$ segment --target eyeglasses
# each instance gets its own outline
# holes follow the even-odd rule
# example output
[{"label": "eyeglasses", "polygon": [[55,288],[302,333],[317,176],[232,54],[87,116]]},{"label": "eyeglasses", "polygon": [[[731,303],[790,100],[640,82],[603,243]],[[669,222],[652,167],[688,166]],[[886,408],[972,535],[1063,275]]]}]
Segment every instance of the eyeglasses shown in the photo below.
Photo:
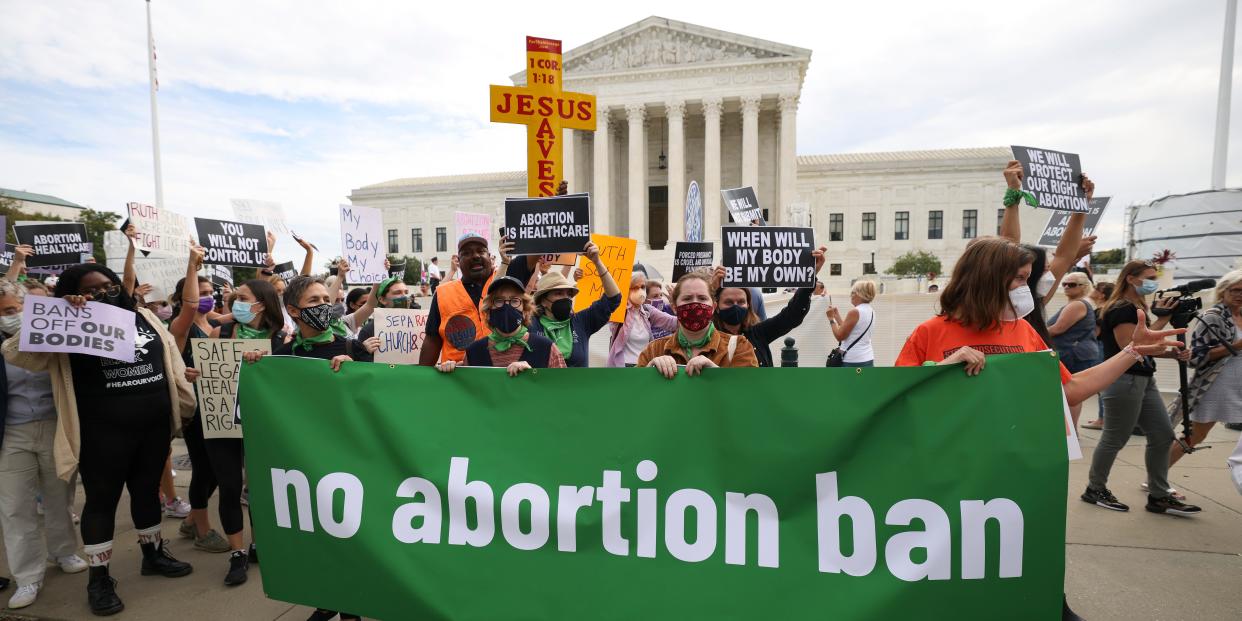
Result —
[{"label": "eyeglasses", "polygon": [[114,297],[120,294],[121,289],[120,285],[113,285],[94,288],[83,291],[81,295],[89,295],[93,300],[97,300]]},{"label": "eyeglasses", "polygon": [[516,297],[512,298],[497,298],[492,301],[492,309],[500,309],[507,305],[517,308],[522,308],[524,300],[520,297]]}]

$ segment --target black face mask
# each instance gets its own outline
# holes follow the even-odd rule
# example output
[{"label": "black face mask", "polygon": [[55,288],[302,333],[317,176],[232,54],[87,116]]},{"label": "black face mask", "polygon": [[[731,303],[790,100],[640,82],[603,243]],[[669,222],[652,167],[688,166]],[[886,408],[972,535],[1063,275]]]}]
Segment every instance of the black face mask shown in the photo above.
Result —
[{"label": "black face mask", "polygon": [[491,327],[503,333],[511,333],[517,330],[521,323],[523,316],[521,310],[506,304],[500,308],[489,311],[489,323]]},{"label": "black face mask", "polygon": [[559,300],[554,301],[551,305],[550,311],[553,318],[558,321],[564,321],[570,318],[572,314],[573,299],[569,298],[564,298]]},{"label": "black face mask", "polygon": [[725,309],[718,309],[717,314],[721,321],[727,325],[741,325],[747,317],[748,309],[739,305],[735,305]]},{"label": "black face mask", "polygon": [[332,305],[326,304],[321,304],[300,309],[299,319],[314,331],[322,332],[328,329],[333,318]]}]

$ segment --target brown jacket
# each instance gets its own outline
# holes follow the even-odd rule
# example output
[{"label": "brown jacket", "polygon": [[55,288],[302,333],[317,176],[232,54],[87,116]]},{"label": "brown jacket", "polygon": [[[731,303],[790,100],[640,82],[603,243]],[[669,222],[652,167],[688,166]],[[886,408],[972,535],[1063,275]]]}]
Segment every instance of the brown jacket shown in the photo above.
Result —
[{"label": "brown jacket", "polygon": [[[699,354],[708,358],[719,367],[759,367],[753,346],[744,336],[730,335],[716,329],[711,340]],[[685,365],[688,361],[686,354],[677,341],[677,334],[675,333],[667,337],[653,341],[641,353],[636,363],[636,367],[645,367],[655,358],[666,355],[672,356],[679,365]],[[733,352],[731,358],[729,351],[730,340],[734,341]]]},{"label": "brown jacket", "polygon": [[[32,371],[47,371],[51,379],[54,405],[57,412],[57,425],[54,443],[54,457],[58,477],[67,481],[77,469],[80,451],[80,427],[71,366],[68,353],[24,352],[19,350],[20,332],[5,340],[0,350],[7,362]],[[152,311],[137,309],[161,338],[165,352],[164,361],[173,408],[169,415],[173,434],[179,427],[181,418],[191,419],[196,407],[196,399],[192,387],[185,377],[185,364],[174,339]]]}]

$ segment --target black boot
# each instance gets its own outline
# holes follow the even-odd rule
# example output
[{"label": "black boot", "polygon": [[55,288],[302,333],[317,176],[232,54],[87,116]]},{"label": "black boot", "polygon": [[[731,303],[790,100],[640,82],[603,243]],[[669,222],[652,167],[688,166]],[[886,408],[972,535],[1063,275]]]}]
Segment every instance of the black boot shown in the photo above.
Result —
[{"label": "black boot", "polygon": [[224,579],[225,586],[236,586],[247,582],[248,558],[247,552],[241,551],[235,551],[231,553],[229,561],[229,570]]},{"label": "black boot", "polygon": [[1068,605],[1067,597],[1063,595],[1063,602],[1062,621],[1086,621],[1070,609]]},{"label": "black boot", "polygon": [[101,616],[107,616],[119,613],[124,609],[124,605],[115,592],[116,581],[109,576],[108,566],[93,566],[89,568],[89,579],[87,587],[89,607],[94,615]]},{"label": "black boot", "polygon": [[329,621],[336,618],[338,613],[327,609],[317,608],[308,619],[308,621]]},{"label": "black boot", "polygon": [[248,548],[248,559],[250,564],[259,564],[259,556],[257,550],[256,544],[252,542]]},{"label": "black boot", "polygon": [[166,547],[166,541],[161,540],[160,544],[150,543],[140,543],[143,555],[141,570],[141,575],[162,575],[166,577],[181,577],[192,573],[192,566],[188,563],[179,561],[170,554]]}]

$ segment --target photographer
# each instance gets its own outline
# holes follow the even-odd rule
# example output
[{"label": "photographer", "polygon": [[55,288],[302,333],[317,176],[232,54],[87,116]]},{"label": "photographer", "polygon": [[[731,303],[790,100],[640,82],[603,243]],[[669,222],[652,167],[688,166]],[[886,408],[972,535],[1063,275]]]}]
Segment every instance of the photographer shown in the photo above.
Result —
[{"label": "photographer", "polygon": [[[1242,423],[1242,365],[1223,343],[1229,343],[1235,351],[1242,348],[1238,326],[1242,324],[1242,270],[1235,270],[1226,274],[1219,280],[1215,290],[1216,304],[1201,315],[1192,333],[1189,363],[1196,371],[1188,387],[1187,411],[1191,414],[1192,430],[1188,443],[1192,448],[1201,443],[1216,423]],[[1175,442],[1170,449],[1170,467],[1186,453],[1180,443]],[[1169,414],[1178,414],[1182,408],[1180,395],[1170,406]]]},{"label": "photographer", "polygon": [[[1170,488],[1167,480],[1169,447],[1174,443],[1174,433],[1154,378],[1156,366],[1152,356],[1139,356],[1123,375],[1100,395],[1104,405],[1104,429],[1093,455],[1088,486],[1080,498],[1085,502],[1115,511],[1128,512],[1129,507],[1117,499],[1106,487],[1116,455],[1126,444],[1136,423],[1142,428],[1146,435],[1145,463],[1148,477],[1146,511],[1176,515],[1194,515],[1202,511],[1199,507],[1183,503]],[[1136,326],[1151,311],[1145,298],[1158,290],[1156,269],[1149,261],[1130,261],[1120,271],[1113,294],[1101,310],[1103,318],[1100,338],[1104,346],[1106,358],[1115,355],[1129,345]],[[1166,298],[1155,302],[1159,311],[1171,310],[1176,304],[1176,298]],[[1171,350],[1159,356],[1188,360],[1190,351]],[[1167,313],[1150,324],[1151,329],[1160,330],[1171,320]]]}]

